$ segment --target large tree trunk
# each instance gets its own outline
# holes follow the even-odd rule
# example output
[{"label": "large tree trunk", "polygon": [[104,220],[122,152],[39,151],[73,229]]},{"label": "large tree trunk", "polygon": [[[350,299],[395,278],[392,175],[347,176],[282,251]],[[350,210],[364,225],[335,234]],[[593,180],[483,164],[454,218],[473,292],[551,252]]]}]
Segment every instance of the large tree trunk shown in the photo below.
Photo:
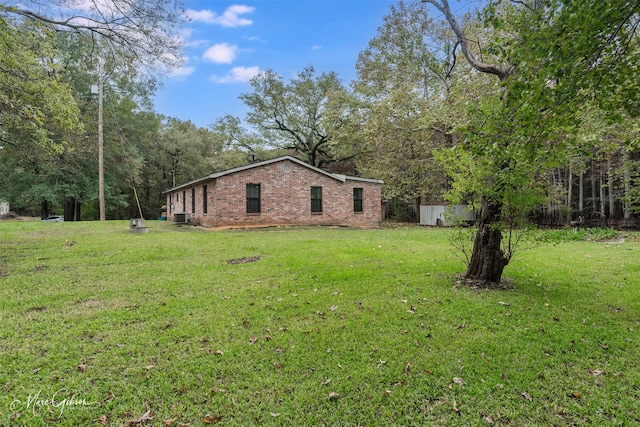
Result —
[{"label": "large tree trunk", "polygon": [[495,202],[491,203],[483,197],[481,203],[481,208],[477,233],[474,242],[473,251],[465,277],[470,280],[483,282],[483,284],[490,283],[499,283],[501,279],[504,268],[509,262],[501,248],[502,235],[499,224],[501,219],[502,207],[500,203]]},{"label": "large tree trunk", "polygon": [[65,200],[64,205],[64,213],[65,221],[80,221],[81,213],[81,203],[76,200],[76,199],[72,197]]},{"label": "large tree trunk", "polygon": [[40,212],[41,219],[45,219],[48,218],[49,214],[49,209],[48,202],[45,200],[44,199],[41,203],[41,207]]}]

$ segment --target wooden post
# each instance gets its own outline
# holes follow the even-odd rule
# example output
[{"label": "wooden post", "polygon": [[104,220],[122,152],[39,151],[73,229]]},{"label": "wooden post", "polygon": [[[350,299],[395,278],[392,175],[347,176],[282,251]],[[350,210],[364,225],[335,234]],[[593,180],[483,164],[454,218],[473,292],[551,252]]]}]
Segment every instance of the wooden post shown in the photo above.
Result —
[{"label": "wooden post", "polygon": [[99,184],[99,217],[100,221],[105,221],[105,206],[104,183],[104,169],[103,162],[104,164],[103,151],[103,106],[104,66],[103,59],[98,59],[99,73],[99,83],[98,106],[98,150],[99,158],[98,162]]}]

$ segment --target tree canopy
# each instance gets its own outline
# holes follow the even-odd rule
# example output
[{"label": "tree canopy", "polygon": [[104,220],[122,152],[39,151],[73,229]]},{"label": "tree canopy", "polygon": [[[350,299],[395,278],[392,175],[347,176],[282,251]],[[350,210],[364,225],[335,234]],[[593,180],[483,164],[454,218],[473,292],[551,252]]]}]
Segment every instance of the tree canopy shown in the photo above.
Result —
[{"label": "tree canopy", "polygon": [[274,70],[268,70],[258,75],[250,81],[254,92],[241,95],[240,97],[250,109],[247,115],[247,122],[257,127],[261,132],[266,143],[274,147],[293,150],[301,155],[307,163],[317,167],[322,167],[336,160],[329,151],[328,144],[334,133],[342,125],[341,118],[328,114],[330,98],[346,91],[335,72],[323,73],[317,76],[313,67],[309,65],[287,84]]},{"label": "tree canopy", "polygon": [[633,94],[639,83],[637,70],[639,50],[637,32],[639,3],[624,1],[601,2],[596,0],[583,1],[561,0],[490,1],[481,14],[482,21],[493,30],[494,37],[476,52],[458,19],[453,15],[447,0],[423,0],[433,5],[442,13],[457,37],[466,60],[479,72],[496,76],[503,87],[497,94],[485,93],[474,108],[476,119],[465,129],[466,137],[456,148],[464,153],[450,171],[459,190],[471,191],[480,196],[480,222],[467,274],[468,279],[490,282],[498,282],[512,254],[502,248],[502,232],[506,219],[526,212],[541,201],[540,176],[563,157],[580,123],[580,112],[589,103],[605,106],[615,114],[621,107],[631,114],[637,114],[637,98]]}]

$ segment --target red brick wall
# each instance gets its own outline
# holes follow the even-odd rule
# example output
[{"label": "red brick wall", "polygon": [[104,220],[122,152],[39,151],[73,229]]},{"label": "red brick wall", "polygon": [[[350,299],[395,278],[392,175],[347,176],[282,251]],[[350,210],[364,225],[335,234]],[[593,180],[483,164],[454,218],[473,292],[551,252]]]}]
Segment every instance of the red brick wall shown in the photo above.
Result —
[{"label": "red brick wall", "polygon": [[[196,213],[191,213],[191,187],[167,194],[167,207],[173,201],[173,209],[167,212],[170,222],[176,212],[182,212],[183,200],[183,193],[185,189],[187,212],[191,214],[192,221],[206,226],[261,225],[333,225],[378,226],[382,219],[381,194],[381,184],[348,180],[342,182],[290,161],[285,160],[222,176],[214,180],[207,180],[196,185]],[[246,214],[246,185],[249,183],[261,185],[261,214]],[[311,213],[311,186],[322,186],[322,213]],[[363,188],[363,212],[353,213],[353,188]],[[208,213],[203,215],[203,185],[207,185]],[[281,167],[285,164],[290,165],[290,170],[287,174]]]}]

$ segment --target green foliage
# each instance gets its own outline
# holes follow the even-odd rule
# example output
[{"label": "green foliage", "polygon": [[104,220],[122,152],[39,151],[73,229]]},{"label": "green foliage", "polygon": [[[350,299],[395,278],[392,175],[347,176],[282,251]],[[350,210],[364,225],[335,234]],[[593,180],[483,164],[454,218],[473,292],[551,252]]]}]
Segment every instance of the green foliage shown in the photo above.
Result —
[{"label": "green foliage", "polygon": [[384,198],[390,200],[397,197],[408,201],[422,198],[441,202],[448,181],[440,166],[434,159],[434,152],[451,145],[455,137],[455,126],[465,118],[454,114],[451,105],[455,103],[450,92],[452,81],[465,72],[454,69],[456,52],[453,46],[456,41],[444,25],[433,20],[420,2],[401,2],[391,8],[376,36],[360,54],[357,63],[358,78],[353,84],[353,96],[343,104],[343,116],[349,119],[343,135],[332,142],[337,150],[351,151],[357,154],[355,161],[358,170],[365,175],[378,177],[385,181]]},{"label": "green foliage", "polygon": [[272,70],[265,71],[251,80],[253,92],[241,95],[240,98],[250,109],[247,115],[247,122],[258,127],[266,144],[273,148],[280,148],[293,150],[301,156],[304,161],[316,167],[322,167],[339,159],[334,159],[328,148],[328,143],[341,126],[342,120],[329,113],[330,97],[345,91],[337,75],[333,72],[316,75],[315,70],[312,66],[308,66],[286,84],[282,78]]},{"label": "green foliage", "polygon": [[78,127],[78,110],[72,96],[71,88],[61,78],[60,67],[55,60],[60,57],[49,29],[28,22],[24,23],[0,19],[0,105],[0,146],[7,149],[14,148],[19,152],[46,153],[54,152],[62,147],[62,141],[53,138],[51,130],[56,127],[71,130]]},{"label": "green foliage", "polygon": [[638,86],[637,72],[633,72],[640,56],[636,33],[638,18],[638,7],[625,1],[602,2],[595,0],[584,2],[566,0],[505,2],[498,0],[488,2],[480,16],[483,22],[493,30],[485,49],[476,49],[455,17],[446,1],[426,0],[443,13],[457,37],[467,60],[477,71],[498,77],[500,90],[485,93],[472,108],[471,120],[462,129],[465,137],[458,146],[466,153],[459,162],[453,153],[443,156],[449,163],[447,167],[454,180],[452,198],[459,198],[470,194],[476,196],[488,210],[480,215],[481,220],[468,275],[475,279],[496,281],[510,256],[504,258],[499,244],[490,245],[491,254],[484,257],[484,250],[489,247],[482,236],[490,236],[499,243],[502,238],[501,230],[512,230],[519,225],[524,214],[544,200],[545,193],[549,193],[544,177],[547,171],[565,162],[573,145],[584,107],[590,103],[608,111],[602,116],[619,117],[622,109],[632,116],[638,113],[626,98],[636,96],[625,89]]},{"label": "green foliage", "polygon": [[540,231],[535,237],[536,241],[556,243],[563,242],[590,241],[604,242],[613,240],[617,240],[620,236],[619,232],[613,229],[607,228],[564,228],[564,229]]}]

